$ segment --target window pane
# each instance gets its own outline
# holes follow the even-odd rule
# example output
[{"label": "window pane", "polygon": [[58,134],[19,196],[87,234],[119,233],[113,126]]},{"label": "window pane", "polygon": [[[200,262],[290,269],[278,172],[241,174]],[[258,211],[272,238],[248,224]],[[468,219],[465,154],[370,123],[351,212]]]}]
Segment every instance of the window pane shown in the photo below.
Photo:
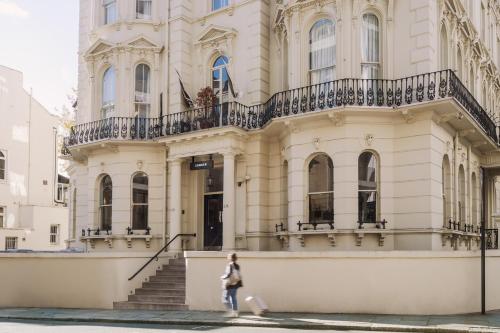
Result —
[{"label": "window pane", "polygon": [[358,190],[377,190],[376,177],[376,167],[377,163],[375,155],[369,152],[365,152],[360,155],[358,162],[358,175],[359,185]]},{"label": "window pane", "polygon": [[210,169],[206,171],[205,187],[205,191],[206,193],[215,192],[219,192],[223,191],[223,170],[220,166],[216,168]]},{"label": "window pane", "polygon": [[101,184],[101,205],[111,205],[112,203],[112,183],[111,178],[110,176],[106,176],[102,179]]},{"label": "window pane", "polygon": [[5,159],[0,159],[0,169],[3,169],[1,170],[5,169]]},{"label": "window pane", "polygon": [[0,228],[4,228],[5,227],[4,222],[4,216],[2,215],[0,215]]},{"label": "window pane", "polygon": [[111,230],[112,220],[112,207],[110,206],[104,206],[100,208],[101,214],[101,218],[100,216],[101,224],[101,228],[104,230]]},{"label": "window pane", "polygon": [[151,18],[152,8],[152,1],[150,0],[137,0],[136,5],[136,18],[141,19],[149,19]]},{"label": "window pane", "polygon": [[5,154],[4,156],[3,152],[0,151],[0,157],[5,157]]},{"label": "window pane", "polygon": [[148,202],[148,179],[147,175],[143,173],[140,173],[133,177],[133,203],[136,204],[147,204]]},{"label": "window pane", "polygon": [[333,193],[325,193],[321,194],[309,194],[309,222],[333,221],[334,212],[333,203],[334,198],[333,197]]},{"label": "window pane", "polygon": [[377,196],[376,192],[358,192],[358,220],[364,222],[376,222],[376,202]]},{"label": "window pane", "polygon": [[3,179],[1,180],[5,179],[5,171],[1,169],[0,170],[0,179]]},{"label": "window pane", "polygon": [[379,22],[377,16],[373,14],[363,14],[363,23],[362,46],[362,62],[379,62]]},{"label": "window pane", "polygon": [[332,161],[328,156],[324,155],[319,155],[314,158],[309,164],[309,192],[322,192],[333,191],[333,165]]},{"label": "window pane", "polygon": [[212,11],[220,9],[224,7],[228,6],[228,0],[212,0]]},{"label": "window pane", "polygon": [[104,23],[106,24],[110,24],[115,22],[116,20],[116,2],[114,1],[106,1],[104,5]]},{"label": "window pane", "polygon": [[133,218],[132,229],[137,229],[142,230],[147,228],[148,224],[148,206],[146,205],[135,205],[137,206],[133,206]]},{"label": "window pane", "polygon": [[[332,67],[334,67],[336,62],[336,51],[335,30],[335,26],[333,22],[327,19],[322,19],[315,23],[310,32],[310,70],[328,69],[330,72],[322,75],[333,75]],[[320,73],[313,78],[319,80],[325,79],[330,81],[334,78],[323,78]],[[319,81],[313,83],[324,82],[326,81]]]},{"label": "window pane", "polygon": [[115,72],[114,67],[109,67],[105,72],[103,77],[102,100],[102,106],[105,106],[114,104],[115,98]]}]

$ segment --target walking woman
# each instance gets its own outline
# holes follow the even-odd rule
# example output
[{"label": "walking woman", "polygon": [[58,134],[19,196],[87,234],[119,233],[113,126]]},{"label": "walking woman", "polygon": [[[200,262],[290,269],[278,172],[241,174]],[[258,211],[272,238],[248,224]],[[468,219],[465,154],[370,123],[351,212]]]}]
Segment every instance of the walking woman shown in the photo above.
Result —
[{"label": "walking woman", "polygon": [[236,263],[237,259],[236,253],[232,253],[227,256],[228,262],[225,271],[224,275],[220,276],[223,282],[223,291],[222,300],[228,310],[227,317],[238,317],[237,289],[243,286],[242,281],[240,270],[240,266]]}]

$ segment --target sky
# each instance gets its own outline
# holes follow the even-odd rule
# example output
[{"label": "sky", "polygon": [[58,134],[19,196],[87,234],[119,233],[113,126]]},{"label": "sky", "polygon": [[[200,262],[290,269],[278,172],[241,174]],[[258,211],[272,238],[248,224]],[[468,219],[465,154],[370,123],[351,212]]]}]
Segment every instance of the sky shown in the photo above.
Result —
[{"label": "sky", "polygon": [[0,0],[0,65],[19,70],[24,73],[24,87],[28,92],[32,89],[33,95],[49,112],[56,113],[61,110],[63,105],[69,106],[68,95],[72,94],[72,89],[77,89],[78,15],[78,0]]}]

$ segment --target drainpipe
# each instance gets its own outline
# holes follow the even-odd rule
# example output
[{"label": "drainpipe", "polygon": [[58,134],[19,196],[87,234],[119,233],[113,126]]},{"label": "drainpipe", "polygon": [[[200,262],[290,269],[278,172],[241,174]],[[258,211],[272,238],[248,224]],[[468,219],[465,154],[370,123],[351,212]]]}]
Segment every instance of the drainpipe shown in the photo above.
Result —
[{"label": "drainpipe", "polygon": [[486,210],[487,206],[486,201],[486,169],[482,167],[482,199],[481,234],[481,313],[484,315],[486,312],[485,300],[486,295],[485,290],[486,285],[485,284],[485,254],[486,244],[485,239],[486,217]]}]

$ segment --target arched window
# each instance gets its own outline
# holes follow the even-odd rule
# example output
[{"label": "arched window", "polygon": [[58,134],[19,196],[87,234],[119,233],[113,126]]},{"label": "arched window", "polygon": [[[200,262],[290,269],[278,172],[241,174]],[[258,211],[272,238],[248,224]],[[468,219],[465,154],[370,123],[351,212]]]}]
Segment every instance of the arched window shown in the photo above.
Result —
[{"label": "arched window", "polygon": [[380,35],[379,20],[377,16],[371,13],[363,14],[362,28],[361,49],[361,68],[362,78],[367,79],[378,79],[380,74]]},{"label": "arched window", "polygon": [[149,116],[151,104],[150,91],[150,67],[145,64],[140,64],[136,67],[135,74],[135,111],[137,116],[141,118],[146,118]]},{"label": "arched window", "polygon": [[450,219],[452,218],[451,213],[451,195],[452,191],[451,190],[451,171],[449,159],[447,155],[443,156],[442,171],[442,185],[443,207],[443,224],[446,228]]},{"label": "arched window", "polygon": [[110,66],[104,73],[102,83],[102,96],[101,111],[101,115],[102,119],[108,118],[112,116],[114,112],[115,100],[115,93],[116,93],[115,89],[116,85],[115,70],[113,66]]},{"label": "arched window", "polygon": [[148,225],[148,177],[144,172],[140,172],[134,175],[132,183],[132,229],[137,230],[143,230],[147,229]]},{"label": "arched window", "polygon": [[471,180],[472,202],[471,213],[472,219],[471,223],[474,225],[477,225],[478,219],[478,197],[477,193],[478,191],[476,175],[475,173],[472,173]]},{"label": "arched window", "polygon": [[359,222],[367,223],[375,223],[377,220],[378,190],[377,159],[374,153],[368,152],[364,152],[359,156],[358,163],[358,218]]},{"label": "arched window", "polygon": [[6,158],[5,154],[1,151],[0,152],[0,180],[5,180],[6,178]]},{"label": "arched window", "polygon": [[310,84],[316,84],[331,81],[335,79],[336,57],[335,23],[328,19],[321,19],[313,25],[310,31],[310,62],[309,66],[310,74]]},{"label": "arched window", "polygon": [[102,177],[100,184],[100,191],[99,208],[100,226],[102,230],[111,230],[112,226],[112,197],[113,187],[111,178],[108,174]]},{"label": "arched window", "polygon": [[441,69],[448,69],[448,41],[446,29],[444,25],[444,23],[441,27],[440,40],[440,53],[441,65]]},{"label": "arched window", "polygon": [[460,47],[457,47],[457,62],[456,67],[457,65],[457,73],[459,78],[463,80],[463,75],[462,70],[463,64],[462,53]]},{"label": "arched window", "polygon": [[215,61],[212,67],[212,88],[214,92],[218,99],[217,104],[221,104],[228,101],[229,84],[227,68],[228,62],[228,58],[224,56],[219,56]]},{"label": "arched window", "polygon": [[465,174],[463,165],[460,165],[459,169],[458,178],[458,212],[459,214],[458,221],[461,227],[462,226],[467,223],[466,219],[465,210],[466,204],[465,183]]},{"label": "arched window", "polygon": [[333,162],[327,155],[322,154],[315,157],[310,161],[308,170],[309,182],[309,189],[308,193],[309,203],[309,223],[318,222],[332,222],[334,219],[334,195]]}]

